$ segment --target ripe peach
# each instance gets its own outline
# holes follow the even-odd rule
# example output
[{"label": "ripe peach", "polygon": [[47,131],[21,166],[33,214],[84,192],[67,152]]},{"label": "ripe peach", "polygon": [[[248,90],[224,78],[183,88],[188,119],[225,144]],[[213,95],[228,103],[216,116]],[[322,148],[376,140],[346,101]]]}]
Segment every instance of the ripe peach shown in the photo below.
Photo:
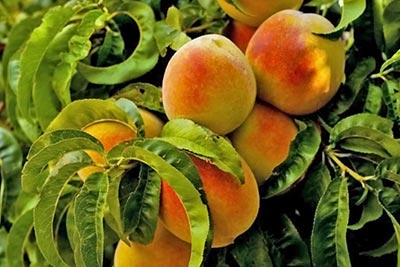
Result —
[{"label": "ripe peach", "polygon": [[256,95],[256,84],[254,74],[245,56],[235,44],[226,37],[218,34],[208,34],[193,39],[180,48],[171,58],[165,70],[162,85],[162,98],[166,114],[169,119],[180,118],[190,119],[197,123],[206,127],[218,134],[223,135],[232,131],[242,123],[250,112],[254,104]]},{"label": "ripe peach", "polygon": [[233,145],[238,152],[248,164],[260,185],[271,176],[273,169],[281,163],[287,158],[291,141],[294,139],[298,131],[296,124],[291,117],[270,105],[262,102],[257,102],[252,111],[244,123],[232,133],[229,137]]},{"label": "ripe peach", "polygon": [[139,111],[142,117],[144,125],[145,131],[145,137],[147,138],[151,138],[160,136],[164,123],[162,120],[153,113],[143,108],[139,108]]},{"label": "ripe peach", "polygon": [[[247,230],[253,223],[257,215],[259,207],[259,195],[258,186],[253,174],[243,159],[242,164],[245,177],[245,181],[242,185],[238,179],[227,173],[222,171],[214,165],[202,159],[191,156],[191,158],[198,170],[201,178],[209,207],[214,235],[212,247],[221,247],[226,246],[234,242],[235,238]],[[185,210],[180,200],[177,195],[169,185],[163,179],[161,189],[160,212],[160,218],[166,227],[170,231],[180,238],[188,242],[190,241],[190,232],[188,218]]]},{"label": "ripe peach", "polygon": [[[132,140],[137,137],[137,132],[135,127],[121,121],[107,119],[105,120],[96,121],[84,127],[82,130],[90,134],[98,139],[104,147],[104,151],[107,152],[116,145],[121,142]],[[163,125],[162,120],[152,113],[142,108],[138,108],[143,120],[145,131],[145,137],[150,138],[155,137],[160,135]],[[100,154],[94,151],[86,151],[96,165],[86,167],[77,172],[83,181],[92,173],[104,171],[103,165],[105,164],[104,159]]]},{"label": "ripe peach", "polygon": [[114,256],[114,267],[159,267],[161,266],[166,267],[188,267],[190,258],[191,248],[190,244],[183,241],[175,236],[167,230],[165,228],[161,223],[158,223],[155,235],[152,243],[145,245],[132,242],[129,247],[124,241],[119,241],[116,248]]},{"label": "ripe peach", "polygon": [[226,36],[241,49],[243,53],[245,53],[248,43],[257,28],[247,25],[236,20],[231,20],[228,26]]},{"label": "ripe peach", "polygon": [[232,18],[250,26],[257,27],[265,20],[272,15],[279,11],[286,9],[292,9],[296,10],[300,8],[302,4],[303,0],[239,0],[237,1],[240,6],[239,9],[232,4],[231,4],[226,0],[217,0],[221,8]]},{"label": "ripe peach", "polygon": [[303,115],[313,113],[325,105],[336,93],[341,83],[344,79],[345,55],[345,48],[342,40],[333,40],[320,36],[314,33],[326,33],[331,31],[335,28],[330,21],[320,15],[312,13],[308,14],[293,10],[284,10],[273,15],[260,25],[248,44],[246,55],[251,64],[257,79],[258,97],[263,100],[270,103],[285,112],[294,115]]}]

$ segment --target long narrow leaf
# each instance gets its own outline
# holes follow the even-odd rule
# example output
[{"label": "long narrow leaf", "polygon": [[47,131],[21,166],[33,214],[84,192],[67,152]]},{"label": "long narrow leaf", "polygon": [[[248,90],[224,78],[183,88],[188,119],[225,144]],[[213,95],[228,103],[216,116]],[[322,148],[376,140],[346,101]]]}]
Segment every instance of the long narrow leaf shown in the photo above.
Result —
[{"label": "long narrow leaf", "polygon": [[346,231],[349,218],[349,198],[347,184],[347,179],[343,178],[335,178],[329,185],[318,205],[315,215],[311,239],[311,247],[312,261],[315,266],[326,267],[336,266],[341,267],[346,267],[351,266],[346,237]]},{"label": "long narrow leaf", "polygon": [[80,240],[79,246],[77,248],[85,267],[103,267],[104,239],[104,229],[103,225],[104,215],[108,190],[108,175],[104,173],[96,173],[89,176],[80,192],[75,200],[75,222],[77,230],[76,232]]}]

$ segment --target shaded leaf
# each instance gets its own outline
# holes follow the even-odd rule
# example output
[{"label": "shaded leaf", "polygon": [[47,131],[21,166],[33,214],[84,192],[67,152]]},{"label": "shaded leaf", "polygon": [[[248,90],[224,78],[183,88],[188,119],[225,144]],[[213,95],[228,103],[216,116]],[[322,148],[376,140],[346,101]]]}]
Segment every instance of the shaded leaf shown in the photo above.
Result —
[{"label": "shaded leaf", "polygon": [[348,225],[348,229],[353,230],[358,230],[364,227],[367,223],[372,222],[378,219],[382,216],[383,212],[383,210],[379,203],[377,198],[374,194],[370,193],[368,193],[366,201],[363,204],[363,209],[360,217],[358,221],[352,225]]},{"label": "shaded leaf", "polygon": [[76,233],[80,240],[79,244],[76,248],[82,259],[83,266],[94,267],[96,266],[103,267],[104,240],[104,233],[103,222],[106,205],[106,201],[108,190],[108,176],[104,173],[94,173],[87,178],[81,190],[75,199],[74,206]]},{"label": "shaded leaf", "polygon": [[139,177],[138,185],[132,193],[130,193],[123,209],[123,218],[124,230],[130,237],[129,241],[137,242],[144,244],[148,244],[153,240],[154,234],[157,224],[159,210],[159,206],[161,185],[161,177],[156,173],[149,171],[148,166],[142,165],[141,171]]},{"label": "shaded leaf", "polygon": [[355,69],[348,75],[346,83],[341,87],[331,103],[326,108],[328,112],[327,116],[327,120],[328,124],[333,125],[337,123],[340,119],[340,116],[347,111],[352,105],[365,82],[368,76],[375,70],[376,64],[375,60],[371,56],[366,58],[362,59],[358,63]]},{"label": "shaded leaf", "polygon": [[310,122],[303,122],[299,121],[300,129],[295,138],[291,143],[288,156],[284,162],[283,162],[274,169],[271,177],[261,186],[260,191],[261,197],[265,199],[284,193],[292,187],[297,182],[302,178],[308,168],[318,152],[321,141],[321,137],[319,132],[314,123]]},{"label": "shaded leaf", "polygon": [[347,184],[347,179],[343,178],[336,178],[332,180],[324,194],[320,200],[315,215],[311,238],[311,252],[314,265],[323,267],[340,266],[346,267],[351,266],[346,237],[346,231],[349,218],[349,198]]}]

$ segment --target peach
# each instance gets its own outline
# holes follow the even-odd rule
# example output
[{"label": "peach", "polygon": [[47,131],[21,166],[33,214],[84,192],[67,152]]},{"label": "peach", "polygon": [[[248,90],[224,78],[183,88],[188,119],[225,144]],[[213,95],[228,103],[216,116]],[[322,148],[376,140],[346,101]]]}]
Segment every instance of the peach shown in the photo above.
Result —
[{"label": "peach", "polygon": [[222,9],[229,16],[234,19],[250,26],[257,27],[265,20],[272,15],[282,10],[288,9],[292,9],[296,10],[300,8],[302,4],[303,0],[239,0],[235,1],[241,6],[238,8],[231,4],[226,0],[216,0]]},{"label": "peach", "polygon": [[[135,127],[124,122],[116,120],[107,119],[105,120],[96,121],[84,127],[82,130],[97,138],[102,144],[106,153],[119,143],[137,138],[137,132]],[[155,137],[160,135],[164,122],[154,114],[142,108],[138,108],[143,120],[145,131],[145,137],[150,138]],[[86,167],[80,170],[78,174],[84,181],[91,173],[104,171],[105,162],[103,156],[94,151],[86,151],[96,165]]]},{"label": "peach", "polygon": [[259,185],[263,183],[272,175],[273,169],[285,160],[288,155],[291,141],[294,139],[298,131],[297,125],[291,117],[270,105],[262,102],[257,102],[252,111],[244,123],[229,136],[233,146],[248,164],[255,176]]},{"label": "peach", "polygon": [[[112,148],[119,143],[124,141],[128,141],[136,138],[136,129],[132,126],[124,122],[116,120],[107,119],[105,120],[96,121],[86,126],[82,130],[88,133],[98,139],[102,144],[106,153]],[[81,169],[78,172],[79,177],[84,180],[91,174],[96,172],[100,172],[104,171],[105,161],[102,155],[97,152],[88,150],[89,151],[85,151],[91,158],[95,164]]]},{"label": "peach", "polygon": [[130,246],[123,241],[119,241],[116,248],[114,256],[114,266],[118,267],[188,267],[190,258],[191,248],[190,244],[183,241],[175,236],[167,230],[165,228],[162,224],[158,223],[153,241],[147,245],[131,242]]},{"label": "peach", "polygon": [[144,125],[145,131],[145,137],[147,138],[151,138],[160,136],[164,123],[162,120],[153,113],[143,108],[139,108],[139,111],[142,117]]},{"label": "peach", "polygon": [[243,53],[245,53],[248,43],[257,28],[242,23],[236,20],[231,20],[227,28],[227,31],[226,35],[232,42],[236,44],[238,48],[240,48]]},{"label": "peach", "polygon": [[345,57],[345,46],[341,40],[332,40],[321,36],[314,33],[326,33],[331,31],[335,28],[330,21],[320,15],[312,13],[305,13],[293,10],[284,10],[273,15],[260,25],[249,42],[246,52],[247,57],[253,69],[256,76],[259,98],[275,106],[288,114],[299,115],[305,115],[315,112],[327,104],[336,93],[344,79]]},{"label": "peach", "polygon": [[225,36],[217,34],[207,34],[193,39],[180,48],[172,57],[168,63],[162,80],[162,98],[166,114],[169,119],[180,118],[186,118],[206,127],[218,134],[223,135],[232,131],[242,123],[250,112],[254,104],[256,95],[256,84],[254,74],[245,56],[237,46]]},{"label": "peach", "polygon": [[[242,165],[245,177],[245,181],[242,185],[239,180],[228,173],[222,171],[217,167],[211,163],[197,157],[191,156],[192,161],[198,169],[209,208],[214,235],[212,243],[212,247],[224,247],[234,242],[235,238],[247,230],[253,223],[257,215],[259,207],[259,195],[258,186],[253,174],[244,160],[242,160]],[[168,230],[185,241],[190,242],[190,233],[188,217],[184,208],[180,200],[177,195],[164,179],[162,181],[160,207],[160,218]]]}]

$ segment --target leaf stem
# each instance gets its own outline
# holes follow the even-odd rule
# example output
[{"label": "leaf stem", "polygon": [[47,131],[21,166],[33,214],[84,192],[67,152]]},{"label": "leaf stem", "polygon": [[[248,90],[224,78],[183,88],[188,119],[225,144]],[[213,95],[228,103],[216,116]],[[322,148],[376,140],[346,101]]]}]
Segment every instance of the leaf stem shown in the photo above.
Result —
[{"label": "leaf stem", "polygon": [[363,176],[358,173],[349,167],[344,164],[339,158],[335,152],[334,150],[327,149],[326,152],[328,156],[333,162],[337,164],[337,165],[341,171],[343,176],[347,173],[348,174],[353,178],[359,182],[360,182],[363,188],[365,187],[365,182],[374,178],[374,176]]}]

